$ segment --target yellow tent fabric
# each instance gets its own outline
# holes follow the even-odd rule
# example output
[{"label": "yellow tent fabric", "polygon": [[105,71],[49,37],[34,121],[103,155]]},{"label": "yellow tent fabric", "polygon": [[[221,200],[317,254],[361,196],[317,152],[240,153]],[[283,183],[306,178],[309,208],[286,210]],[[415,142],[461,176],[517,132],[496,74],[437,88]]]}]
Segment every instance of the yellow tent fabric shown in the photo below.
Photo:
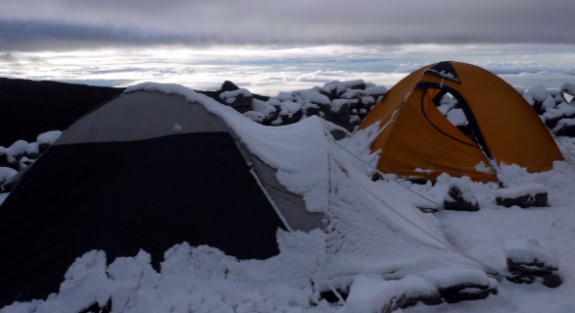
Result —
[{"label": "yellow tent fabric", "polygon": [[[444,172],[454,176],[467,176],[476,181],[497,181],[496,164],[516,164],[525,168],[530,172],[537,172],[551,169],[553,161],[564,159],[549,131],[532,108],[514,88],[492,73],[476,66],[458,62],[440,62],[420,69],[407,76],[388,91],[383,100],[376,104],[360,126],[361,130],[379,121],[381,127],[379,136],[374,140],[371,146],[372,151],[381,151],[377,169],[385,173],[395,173],[404,177],[435,180],[437,176]],[[470,134],[468,135],[454,125],[440,112],[436,105],[437,99],[447,93],[454,96],[466,117]]]}]

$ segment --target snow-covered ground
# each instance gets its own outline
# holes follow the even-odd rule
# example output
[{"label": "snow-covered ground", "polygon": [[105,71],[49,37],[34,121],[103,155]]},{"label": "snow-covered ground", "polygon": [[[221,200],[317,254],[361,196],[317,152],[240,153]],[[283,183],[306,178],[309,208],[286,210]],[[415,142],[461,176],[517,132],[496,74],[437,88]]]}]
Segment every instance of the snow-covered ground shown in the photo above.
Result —
[{"label": "snow-covered ground", "polygon": [[[167,250],[159,273],[151,267],[149,255],[143,250],[137,255],[106,261],[105,252],[93,251],[82,256],[70,267],[59,293],[50,295],[48,299],[10,305],[0,310],[4,313],[37,312],[77,312],[97,301],[102,308],[111,299],[112,312],[390,312],[420,313],[449,312],[571,313],[575,311],[575,169],[575,140],[565,137],[557,138],[568,161],[556,162],[552,171],[532,175],[514,165],[502,166],[502,175],[515,192],[548,191],[549,206],[535,208],[503,207],[496,204],[495,197],[503,192],[496,183],[477,183],[465,178],[441,176],[436,184],[417,185],[392,177],[375,182],[369,179],[376,156],[369,152],[368,146],[374,132],[369,129],[338,141],[330,137],[329,130],[334,127],[317,117],[304,118],[296,124],[271,128],[254,123],[235,111],[181,86],[146,84],[131,89],[149,89],[181,94],[204,105],[211,111],[221,116],[259,156],[291,174],[293,178],[282,181],[295,191],[307,196],[306,201],[330,218],[326,229],[309,232],[277,232],[280,255],[269,259],[239,261],[214,248],[205,246],[193,247],[183,243]],[[515,284],[505,279],[508,274],[506,256],[526,260],[536,257],[556,266],[564,282],[555,289],[544,286],[540,279],[531,284]],[[403,298],[435,297],[440,289],[467,283],[472,284],[469,293],[497,289],[485,299],[430,305],[421,303],[401,309],[391,305]],[[478,203],[480,210],[475,212],[445,211],[424,214],[416,207],[443,202],[448,187],[454,184],[467,191]],[[279,133],[283,151],[301,151],[301,143],[306,140],[306,157],[294,157],[288,153],[278,153]],[[328,302],[319,292],[333,290],[336,300]],[[327,164],[310,166],[310,160],[326,160]],[[262,145],[275,143],[272,149],[263,149]],[[348,286],[350,295],[344,298]],[[283,106],[288,112],[292,106]]]},{"label": "snow-covered ground", "polygon": [[[515,168],[509,171],[508,177],[520,184],[535,182],[548,187],[550,207],[522,209],[518,207],[507,208],[495,205],[496,185],[465,182],[474,192],[482,208],[476,212],[465,212],[443,211],[434,214],[440,223],[445,234],[454,247],[463,253],[506,274],[506,245],[515,240],[534,240],[556,253],[559,266],[559,273],[563,278],[563,284],[557,288],[548,288],[539,283],[517,285],[505,280],[498,282],[498,295],[490,295],[486,300],[470,301],[453,304],[442,304],[435,306],[427,306],[419,305],[413,308],[404,309],[404,312],[515,312],[549,312],[560,313],[575,312],[575,266],[575,215],[574,198],[575,184],[573,179],[575,172],[573,166],[564,162],[559,162],[551,172],[537,174],[527,174]],[[415,186],[422,194],[433,196],[433,187],[429,186]],[[394,183],[383,183],[390,185]]]}]

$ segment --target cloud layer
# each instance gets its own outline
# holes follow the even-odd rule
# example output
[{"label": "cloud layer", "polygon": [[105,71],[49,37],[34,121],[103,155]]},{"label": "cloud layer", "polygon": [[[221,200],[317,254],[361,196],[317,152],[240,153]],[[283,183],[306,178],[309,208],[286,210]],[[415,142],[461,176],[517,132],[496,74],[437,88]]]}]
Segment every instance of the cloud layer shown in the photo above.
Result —
[{"label": "cloud layer", "polygon": [[481,66],[497,74],[516,87],[528,88],[538,85],[550,88],[559,88],[566,82],[575,83],[575,53],[570,45],[498,45],[361,45],[355,46],[345,45],[297,46],[290,45],[250,46],[217,46],[186,48],[165,47],[161,48],[123,48],[67,51],[57,52],[18,52],[0,53],[0,76],[34,79],[54,80],[110,86],[126,86],[145,81],[182,84],[195,89],[217,90],[225,80],[231,80],[240,86],[258,93],[273,95],[278,92],[309,88],[322,85],[333,80],[352,80],[359,79],[390,87],[409,73],[425,65],[444,60],[457,60]]},{"label": "cloud layer", "polygon": [[235,44],[288,43],[316,44],[335,43],[359,44],[452,43],[552,43],[575,44],[575,18],[575,0],[532,0],[512,1],[491,0],[477,1],[442,0],[356,0],[301,0],[279,1],[257,0],[169,0],[165,1],[149,0],[3,0],[0,4],[0,48],[4,51],[47,50],[88,47],[144,45],[227,43]]}]

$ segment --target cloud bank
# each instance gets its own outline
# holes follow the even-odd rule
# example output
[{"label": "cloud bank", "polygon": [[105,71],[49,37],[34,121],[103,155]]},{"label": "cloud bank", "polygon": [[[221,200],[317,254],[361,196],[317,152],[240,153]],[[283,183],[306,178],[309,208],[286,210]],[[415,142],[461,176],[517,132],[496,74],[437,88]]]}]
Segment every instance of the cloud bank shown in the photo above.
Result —
[{"label": "cloud bank", "polygon": [[226,79],[254,92],[272,95],[282,91],[290,91],[320,86],[332,80],[352,80],[359,79],[390,87],[409,73],[425,65],[444,60],[457,60],[481,66],[497,74],[518,88],[528,88],[539,85],[549,88],[559,88],[566,82],[575,83],[575,53],[570,45],[474,45],[331,45],[309,46],[278,45],[183,47],[143,48],[124,48],[44,52],[18,52],[0,53],[0,76],[45,80],[54,80],[110,86],[126,86],[146,81],[181,84],[196,89],[217,90]]},{"label": "cloud bank", "polygon": [[571,0],[537,0],[507,1],[495,0],[473,1],[445,0],[356,0],[301,0],[279,1],[255,0],[168,0],[164,1],[150,0],[3,0],[0,4],[0,48],[4,51],[58,50],[87,47],[106,47],[178,44],[298,44],[414,44],[431,43],[442,44],[503,43],[575,44],[575,18],[575,2]]}]

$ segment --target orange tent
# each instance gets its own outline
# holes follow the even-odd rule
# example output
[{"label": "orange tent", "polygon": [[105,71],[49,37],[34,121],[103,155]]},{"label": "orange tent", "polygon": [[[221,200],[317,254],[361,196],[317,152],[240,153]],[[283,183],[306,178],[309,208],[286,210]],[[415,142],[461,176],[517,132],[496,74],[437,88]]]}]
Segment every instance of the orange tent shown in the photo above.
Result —
[{"label": "orange tent", "polygon": [[[516,164],[525,168],[530,172],[537,172],[551,169],[553,161],[564,159],[549,131],[532,108],[514,88],[492,73],[476,66],[458,62],[440,62],[420,69],[407,76],[388,91],[383,100],[377,103],[362,123],[360,130],[379,121],[380,133],[371,146],[372,151],[381,151],[377,169],[385,173],[395,173],[404,177],[435,180],[438,175],[445,172],[453,176],[467,176],[476,181],[497,181],[497,167],[501,164]],[[440,109],[446,102],[447,96],[465,119],[463,125],[455,126]]]}]

